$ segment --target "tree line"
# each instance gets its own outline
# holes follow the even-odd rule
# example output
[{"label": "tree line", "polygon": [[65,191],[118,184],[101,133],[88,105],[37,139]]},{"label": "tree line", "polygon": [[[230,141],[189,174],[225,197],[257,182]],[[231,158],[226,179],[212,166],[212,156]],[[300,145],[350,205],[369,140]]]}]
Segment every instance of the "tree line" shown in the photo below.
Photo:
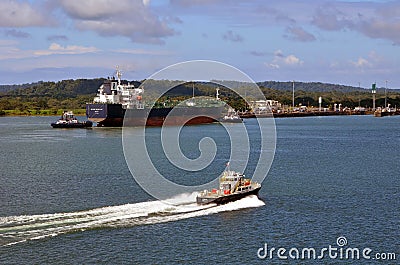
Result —
[{"label": "tree line", "polygon": [[[95,96],[99,87],[106,79],[100,78],[96,79],[88,79],[66,80],[55,82],[41,82],[19,85],[0,86],[0,115],[11,111],[22,114],[57,114],[59,109],[84,109],[86,103],[91,102]],[[144,99],[152,100],[163,91],[167,91],[159,101],[168,100],[172,98],[181,99],[187,99],[193,95],[215,97],[217,88],[219,88],[220,98],[225,101],[231,106],[238,110],[246,110],[248,106],[243,97],[247,100],[257,100],[248,83],[244,83],[231,81],[227,82],[207,82],[183,83],[179,81],[161,80],[146,80],[144,87]],[[358,106],[372,108],[372,97],[371,90],[355,87],[314,82],[309,83],[295,82],[295,105],[311,106],[318,107],[318,98],[322,96],[322,106],[332,108],[333,104],[338,103],[351,108]],[[265,81],[257,84],[266,98],[276,100],[285,105],[292,105],[292,82]],[[400,108],[400,90],[387,90],[387,103]],[[382,88],[377,90],[376,99],[376,106],[384,106],[385,98],[385,92]],[[143,82],[131,81],[138,87]],[[234,87],[237,93],[225,86]]]}]

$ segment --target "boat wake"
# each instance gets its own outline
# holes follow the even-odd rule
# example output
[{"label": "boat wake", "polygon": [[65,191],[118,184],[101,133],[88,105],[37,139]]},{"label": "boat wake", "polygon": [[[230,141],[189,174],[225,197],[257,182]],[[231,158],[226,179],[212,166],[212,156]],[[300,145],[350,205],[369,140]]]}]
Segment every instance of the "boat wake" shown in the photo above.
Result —
[{"label": "boat wake", "polygon": [[64,213],[47,214],[23,216],[18,216],[0,217],[0,246],[10,246],[32,240],[36,240],[56,236],[63,234],[102,228],[108,228],[129,227],[175,221],[188,218],[213,214],[226,211],[232,211],[247,208],[263,206],[264,204],[257,196],[253,195],[244,198],[240,200],[221,205],[210,204],[201,206],[194,203],[197,193],[191,194],[182,194],[173,198],[163,201],[153,201],[105,207],[83,211]]}]

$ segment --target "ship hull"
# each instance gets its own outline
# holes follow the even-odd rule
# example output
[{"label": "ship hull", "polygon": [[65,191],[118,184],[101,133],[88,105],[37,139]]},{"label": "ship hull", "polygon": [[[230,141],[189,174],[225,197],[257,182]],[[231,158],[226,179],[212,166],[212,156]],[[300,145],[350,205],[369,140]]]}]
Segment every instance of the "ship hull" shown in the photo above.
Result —
[{"label": "ship hull", "polygon": [[258,193],[261,188],[261,186],[247,192],[228,194],[230,195],[223,195],[216,197],[210,197],[206,196],[202,197],[203,196],[197,196],[196,200],[197,204],[202,205],[211,204],[215,204],[219,205],[228,203],[234,201],[239,200],[250,195],[257,195],[258,197]]},{"label": "ship hull", "polygon": [[86,104],[86,115],[89,120],[97,123],[97,126],[111,127],[132,126],[152,126],[175,125],[212,123],[216,121],[222,116],[223,107],[200,107],[174,108],[133,109],[127,111],[123,109],[121,104]]}]

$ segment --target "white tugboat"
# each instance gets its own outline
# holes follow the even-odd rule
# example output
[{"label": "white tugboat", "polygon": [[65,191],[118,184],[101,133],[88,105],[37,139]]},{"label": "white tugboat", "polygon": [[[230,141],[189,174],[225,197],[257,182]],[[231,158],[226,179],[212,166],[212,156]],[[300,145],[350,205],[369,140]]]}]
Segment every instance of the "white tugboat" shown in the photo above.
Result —
[{"label": "white tugboat", "polygon": [[212,189],[211,191],[205,190],[199,193],[196,199],[197,204],[203,205],[207,204],[214,203],[218,205],[241,199],[249,195],[258,195],[258,193],[261,188],[261,184],[251,181],[251,179],[245,179],[244,175],[234,171],[228,170],[224,171],[219,180],[219,189]]},{"label": "white tugboat", "polygon": [[233,108],[229,107],[227,114],[218,121],[225,123],[242,123],[243,121],[242,119]]},{"label": "white tugboat", "polygon": [[81,122],[77,120],[72,111],[64,111],[64,112],[61,117],[57,122],[51,123],[51,126],[54,128],[85,128],[92,127],[92,123],[93,124],[91,121],[87,121]]}]

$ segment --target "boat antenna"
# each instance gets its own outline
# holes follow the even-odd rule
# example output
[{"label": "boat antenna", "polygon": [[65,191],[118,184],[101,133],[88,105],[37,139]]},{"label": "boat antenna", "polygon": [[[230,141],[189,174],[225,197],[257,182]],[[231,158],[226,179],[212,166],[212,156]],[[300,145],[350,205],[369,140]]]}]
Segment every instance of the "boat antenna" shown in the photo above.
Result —
[{"label": "boat antenna", "polygon": [[230,171],[230,162],[229,160],[226,164],[227,170],[228,171]]},{"label": "boat antenna", "polygon": [[388,80],[385,80],[385,85],[386,83],[385,88],[385,108],[387,108],[387,88]]}]

